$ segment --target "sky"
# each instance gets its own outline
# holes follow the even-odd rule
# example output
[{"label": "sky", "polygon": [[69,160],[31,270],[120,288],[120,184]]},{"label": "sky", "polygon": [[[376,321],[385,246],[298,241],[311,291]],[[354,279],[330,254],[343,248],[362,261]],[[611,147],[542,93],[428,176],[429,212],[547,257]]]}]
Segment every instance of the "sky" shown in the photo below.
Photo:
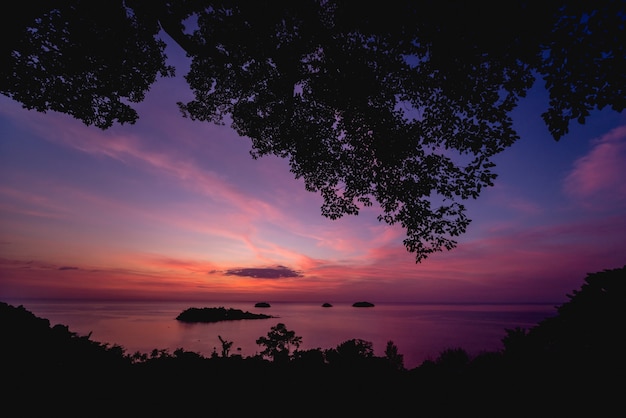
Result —
[{"label": "sky", "polygon": [[250,158],[250,139],[238,136],[230,127],[183,119],[175,103],[193,97],[183,78],[186,63],[181,52],[170,46],[168,53],[177,70],[177,78],[159,79],[137,109],[140,117],[136,125],[117,125],[105,131],[85,125],[65,114],[29,111],[5,96],[0,96],[0,300],[29,299],[73,299],[354,302],[477,303],[564,303],[573,290],[579,289],[588,273],[626,266],[626,114],[609,110],[593,113],[584,125],[572,124],[570,133],[557,142],[551,137],[540,115],[548,106],[540,82],[512,115],[521,140],[494,158],[498,179],[478,199],[465,202],[472,223],[454,250],[437,253],[418,263],[402,244],[404,230],[378,222],[376,209],[366,208],[358,215],[331,221],[320,214],[321,197],[305,190],[303,182],[294,178],[286,161],[276,157]]}]

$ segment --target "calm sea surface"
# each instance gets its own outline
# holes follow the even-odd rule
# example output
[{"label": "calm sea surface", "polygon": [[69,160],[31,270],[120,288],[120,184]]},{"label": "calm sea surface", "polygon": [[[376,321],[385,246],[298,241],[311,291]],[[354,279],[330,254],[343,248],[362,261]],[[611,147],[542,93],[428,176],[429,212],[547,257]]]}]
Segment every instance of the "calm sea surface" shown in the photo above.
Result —
[{"label": "calm sea surface", "polygon": [[[442,350],[449,348],[464,348],[470,355],[501,349],[505,329],[519,327],[530,328],[543,319],[556,314],[555,305],[460,305],[378,304],[371,308],[355,308],[348,303],[326,308],[310,303],[272,303],[270,308],[256,308],[250,302],[216,303],[179,302],[96,302],[4,301],[14,306],[22,305],[37,316],[50,320],[51,325],[60,324],[69,326],[69,330],[83,336],[91,332],[91,339],[100,342],[121,345],[129,355],[136,352],[148,353],[154,349],[166,349],[172,352],[179,348],[209,356],[214,349],[219,353],[221,346],[218,336],[233,342],[231,353],[251,356],[262,350],[255,342],[259,337],[264,336],[279,322],[303,338],[300,349],[333,348],[345,341],[356,338],[372,342],[375,355],[383,356],[387,341],[393,341],[404,356],[405,368],[418,367],[425,359],[435,359]],[[174,318],[188,307],[221,307],[277,316],[270,319],[231,321],[207,324],[184,324]]]}]

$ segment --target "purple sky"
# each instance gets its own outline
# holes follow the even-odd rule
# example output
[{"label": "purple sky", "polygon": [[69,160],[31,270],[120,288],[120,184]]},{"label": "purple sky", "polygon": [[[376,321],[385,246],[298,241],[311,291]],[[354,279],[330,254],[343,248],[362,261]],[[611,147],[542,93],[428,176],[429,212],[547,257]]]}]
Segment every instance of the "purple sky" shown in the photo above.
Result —
[{"label": "purple sky", "polygon": [[[85,298],[305,301],[442,302],[563,302],[571,291],[580,287],[587,273],[626,265],[626,115],[608,111],[594,113],[585,125],[575,125],[559,143],[551,138],[540,116],[548,104],[539,84],[514,113],[520,141],[495,158],[498,180],[477,200],[466,203],[472,223],[456,249],[433,255],[418,265],[402,244],[404,230],[378,222],[376,209],[364,209],[359,215],[333,221],[320,216],[321,197],[305,191],[302,181],[294,179],[285,160],[270,157],[254,160],[249,156],[250,140],[238,136],[229,128],[182,118],[175,104],[192,96],[182,77],[187,69],[179,66],[176,79],[160,79],[138,108],[140,119],[135,125],[116,126],[105,132],[64,115],[23,110],[18,103],[0,96],[0,299]],[[182,58],[177,51],[171,51],[173,62]]]}]

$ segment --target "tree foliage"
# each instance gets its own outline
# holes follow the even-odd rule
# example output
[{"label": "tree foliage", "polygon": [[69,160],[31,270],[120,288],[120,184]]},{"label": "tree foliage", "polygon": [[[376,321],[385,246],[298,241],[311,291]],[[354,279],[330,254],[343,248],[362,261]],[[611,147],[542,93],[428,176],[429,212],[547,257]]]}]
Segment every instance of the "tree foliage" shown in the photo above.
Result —
[{"label": "tree foliage", "polygon": [[222,357],[228,357],[229,355],[230,350],[233,344],[233,341],[230,341],[223,339],[219,334],[218,337],[221,343],[222,347]]},{"label": "tree foliage", "polygon": [[551,362],[559,361],[568,364],[586,359],[594,368],[608,361],[615,363],[619,360],[622,366],[626,365],[623,354],[626,350],[626,265],[620,268],[610,269],[588,274],[580,288],[567,295],[570,300],[557,307],[557,315],[543,320],[536,326],[527,331],[521,328],[506,330],[507,334],[503,341],[507,355],[515,357],[523,357],[527,359],[539,357],[546,358]]},{"label": "tree foliage", "polygon": [[275,155],[288,159],[293,175],[304,180],[306,189],[323,196],[322,214],[332,219],[357,214],[362,208],[376,205],[382,222],[401,225],[406,231],[405,246],[420,261],[431,253],[456,247],[456,237],[464,233],[470,222],[463,201],[475,198],[496,179],[492,157],[518,140],[510,114],[538,77],[544,80],[551,101],[543,116],[550,133],[558,140],[567,133],[571,120],[583,123],[593,110],[608,107],[621,112],[626,104],[625,2],[621,0],[469,2],[431,0],[378,3],[311,0],[296,1],[119,0],[96,3],[84,0],[40,1],[17,5],[17,16],[6,25],[2,54],[8,64],[1,69],[0,91],[31,109],[61,111],[101,128],[138,119],[130,103],[140,101],[157,76],[174,75],[165,60],[163,31],[182,47],[192,59],[187,79],[195,99],[179,104],[183,115],[198,120],[230,124],[239,134],[251,138],[253,158]]},{"label": "tree foliage", "polygon": [[398,370],[404,370],[404,358],[403,354],[400,354],[398,347],[394,344],[392,340],[388,340],[385,351],[385,357],[394,368]]},{"label": "tree foliage", "polygon": [[335,348],[326,350],[325,354],[328,362],[331,364],[353,365],[367,359],[372,359],[374,356],[373,343],[362,339],[351,339],[341,343]]},{"label": "tree foliage", "polygon": [[87,124],[107,129],[115,122],[124,123],[137,121],[137,113],[128,102],[135,103],[142,101],[147,91],[156,80],[157,76],[172,76],[175,70],[165,64],[164,43],[158,36],[160,27],[157,21],[141,14],[130,13],[122,1],[101,2],[81,1],[33,1],[16,3],[11,19],[5,19],[3,28],[1,53],[4,64],[0,67],[0,89],[2,93],[22,103],[25,108],[40,111],[52,110],[69,114]]},{"label": "tree foliage", "polygon": [[299,348],[302,341],[302,336],[296,336],[295,331],[289,330],[286,327],[284,323],[278,323],[277,325],[271,328],[266,337],[261,337],[256,340],[256,344],[266,347],[265,348],[260,355],[270,357],[274,362],[288,361],[292,347]]}]

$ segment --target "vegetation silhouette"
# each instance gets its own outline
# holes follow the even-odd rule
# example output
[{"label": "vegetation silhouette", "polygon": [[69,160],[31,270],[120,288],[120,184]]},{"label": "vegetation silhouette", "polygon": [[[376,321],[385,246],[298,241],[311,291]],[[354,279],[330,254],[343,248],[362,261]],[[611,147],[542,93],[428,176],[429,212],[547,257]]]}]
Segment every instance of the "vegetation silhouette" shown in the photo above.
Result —
[{"label": "vegetation silhouette", "polygon": [[291,347],[299,348],[302,341],[302,337],[296,336],[295,332],[287,329],[284,323],[278,323],[277,325],[271,328],[266,337],[261,337],[255,341],[257,344],[266,348],[259,354],[270,358],[275,362],[285,362],[289,360],[291,353]]},{"label": "vegetation silhouette", "polygon": [[224,339],[219,335],[218,336],[218,337],[222,345],[222,357],[228,357],[233,343],[232,341],[228,341]]},{"label": "vegetation silhouette", "polygon": [[17,2],[2,26],[0,92],[32,110],[64,112],[90,125],[105,129],[116,123],[134,123],[139,117],[132,104],[140,102],[158,77],[173,77],[175,69],[167,63],[165,39],[180,46],[192,61],[185,78],[195,98],[178,106],[185,117],[215,123],[229,122],[238,134],[251,138],[253,158],[272,155],[288,159],[293,176],[304,180],[305,189],[322,195],[321,214],[331,219],[358,214],[361,209],[378,203],[380,222],[400,225],[406,230],[405,247],[420,261],[432,253],[456,247],[455,237],[465,232],[469,222],[463,202],[476,197],[495,180],[493,157],[518,140],[510,115],[527,91],[541,79],[550,98],[542,118],[556,141],[566,134],[572,121],[584,123],[594,110],[608,108],[620,112],[626,107],[626,2],[621,0],[553,1],[460,2],[451,0],[395,1],[382,7],[374,3],[322,0],[241,2],[228,0],[113,0],[95,3],[84,0]]},{"label": "vegetation silhouette", "polygon": [[626,342],[626,271],[625,267],[589,274],[580,289],[568,295],[569,301],[558,307],[554,316],[545,319],[530,329],[506,330],[502,350],[482,353],[472,357],[461,347],[445,349],[438,357],[410,370],[405,369],[397,347],[389,340],[383,357],[374,356],[371,342],[358,339],[348,340],[331,349],[298,350],[302,338],[279,323],[256,342],[266,349],[256,356],[228,355],[232,342],[222,339],[222,356],[206,357],[180,348],[171,353],[156,349],[149,353],[125,354],[123,347],[91,341],[90,335],[80,336],[61,325],[50,326],[48,319],[39,318],[22,307],[0,302],[0,328],[3,334],[0,355],[4,386],[3,408],[23,416],[55,415],[74,416],[146,415],[151,414],[185,416],[208,410],[217,415],[253,414],[261,416],[326,415],[458,417],[463,416],[511,417],[544,416],[614,416],[623,406]]}]

